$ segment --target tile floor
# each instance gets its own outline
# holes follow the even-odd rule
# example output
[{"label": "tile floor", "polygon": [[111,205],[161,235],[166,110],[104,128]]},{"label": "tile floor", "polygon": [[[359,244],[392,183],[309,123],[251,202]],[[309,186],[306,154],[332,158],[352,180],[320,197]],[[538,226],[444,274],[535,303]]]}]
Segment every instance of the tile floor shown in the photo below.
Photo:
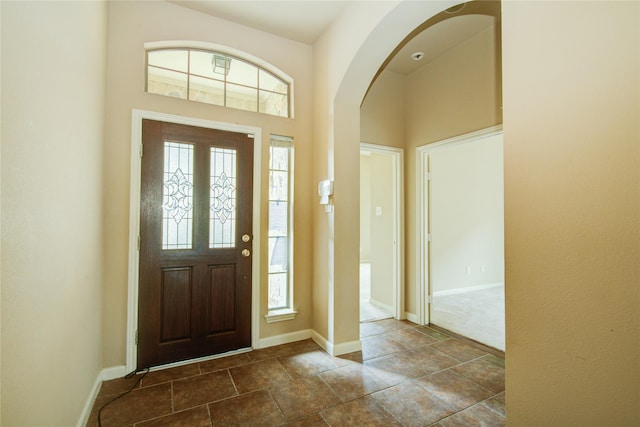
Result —
[{"label": "tile floor", "polygon": [[[362,351],[338,357],[329,356],[312,339],[226,357],[148,373],[130,393],[106,406],[101,417],[103,426],[216,426],[220,425],[273,426],[350,426],[505,426],[504,363],[502,359],[431,328],[391,319],[361,324]],[[117,379],[103,383],[87,426],[98,426],[98,408],[135,385],[140,376],[129,379]]]}]

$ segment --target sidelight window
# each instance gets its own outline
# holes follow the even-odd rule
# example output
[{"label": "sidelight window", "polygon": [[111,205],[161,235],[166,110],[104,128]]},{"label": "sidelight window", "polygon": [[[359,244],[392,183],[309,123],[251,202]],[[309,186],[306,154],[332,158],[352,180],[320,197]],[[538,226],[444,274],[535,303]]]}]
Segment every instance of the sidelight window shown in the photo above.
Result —
[{"label": "sidelight window", "polygon": [[292,266],[293,244],[292,234],[293,210],[293,143],[292,138],[272,135],[270,145],[269,174],[269,203],[268,260],[269,264],[268,299],[268,306],[270,315],[267,320],[273,319],[286,320],[275,316],[279,313],[291,318],[293,314],[293,281]]}]

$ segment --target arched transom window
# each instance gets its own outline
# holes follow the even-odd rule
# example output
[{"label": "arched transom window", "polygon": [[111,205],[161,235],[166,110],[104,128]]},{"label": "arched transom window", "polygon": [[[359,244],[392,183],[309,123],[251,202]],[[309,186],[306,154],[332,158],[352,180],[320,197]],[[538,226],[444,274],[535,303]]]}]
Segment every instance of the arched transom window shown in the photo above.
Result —
[{"label": "arched transom window", "polygon": [[287,79],[249,60],[227,53],[197,48],[171,48],[146,49],[147,72],[146,77],[146,92],[245,110],[285,117],[292,117],[290,98],[292,81]]}]

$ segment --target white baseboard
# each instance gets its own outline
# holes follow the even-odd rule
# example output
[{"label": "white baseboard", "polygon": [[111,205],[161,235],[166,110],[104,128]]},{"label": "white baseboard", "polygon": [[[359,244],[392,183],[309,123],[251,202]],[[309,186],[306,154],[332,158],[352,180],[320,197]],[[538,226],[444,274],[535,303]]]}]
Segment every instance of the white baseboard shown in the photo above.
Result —
[{"label": "white baseboard", "polygon": [[329,354],[333,356],[337,356],[353,352],[360,351],[362,348],[360,340],[337,344],[334,344],[330,342],[324,337],[317,332],[312,330],[312,334],[311,338],[319,345]]},{"label": "white baseboard", "polygon": [[329,343],[327,339],[314,330],[311,330],[311,339],[323,348],[327,353],[331,354],[330,350],[329,352],[329,347],[332,349],[333,346]]},{"label": "white baseboard", "polygon": [[375,306],[383,309],[389,313],[393,313],[395,312],[394,308],[390,305],[381,302],[370,297],[369,302],[369,303]]},{"label": "white baseboard", "polygon": [[406,312],[405,315],[407,320],[416,324],[419,324],[418,317],[416,314],[408,312]]},{"label": "white baseboard", "polygon": [[354,341],[347,342],[345,343],[341,343],[333,346],[333,351],[332,356],[338,356],[346,354],[363,350],[362,349],[361,342],[359,339]]},{"label": "white baseboard", "polygon": [[305,330],[297,331],[266,338],[259,340],[258,348],[265,348],[283,344],[286,344],[307,339],[312,338],[312,330],[307,329]]},{"label": "white baseboard", "polygon": [[457,294],[475,291],[493,288],[498,287],[503,287],[505,282],[497,282],[493,283],[468,287],[433,292],[433,296],[441,296]]},{"label": "white baseboard", "polygon": [[123,378],[127,374],[126,370],[126,366],[122,365],[123,366],[117,366],[106,368],[101,371],[101,381],[107,381],[119,378]]},{"label": "white baseboard", "polygon": [[81,427],[86,426],[96,399],[101,388],[102,382],[118,378],[123,378],[126,374],[126,367],[123,365],[104,369],[98,373],[91,390],[87,398],[76,427]]},{"label": "white baseboard", "polygon": [[102,384],[102,372],[100,372],[97,377],[87,398],[79,419],[77,423],[77,427],[82,427],[86,426],[96,399]]}]

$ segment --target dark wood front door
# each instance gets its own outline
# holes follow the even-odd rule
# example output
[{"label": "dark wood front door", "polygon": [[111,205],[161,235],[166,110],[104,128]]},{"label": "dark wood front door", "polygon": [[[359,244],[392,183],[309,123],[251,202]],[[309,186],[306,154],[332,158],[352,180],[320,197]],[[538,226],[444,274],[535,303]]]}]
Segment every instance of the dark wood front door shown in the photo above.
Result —
[{"label": "dark wood front door", "polygon": [[143,147],[141,193],[138,343],[137,369],[248,347],[251,345],[251,272],[253,139],[246,134],[143,119]]}]

